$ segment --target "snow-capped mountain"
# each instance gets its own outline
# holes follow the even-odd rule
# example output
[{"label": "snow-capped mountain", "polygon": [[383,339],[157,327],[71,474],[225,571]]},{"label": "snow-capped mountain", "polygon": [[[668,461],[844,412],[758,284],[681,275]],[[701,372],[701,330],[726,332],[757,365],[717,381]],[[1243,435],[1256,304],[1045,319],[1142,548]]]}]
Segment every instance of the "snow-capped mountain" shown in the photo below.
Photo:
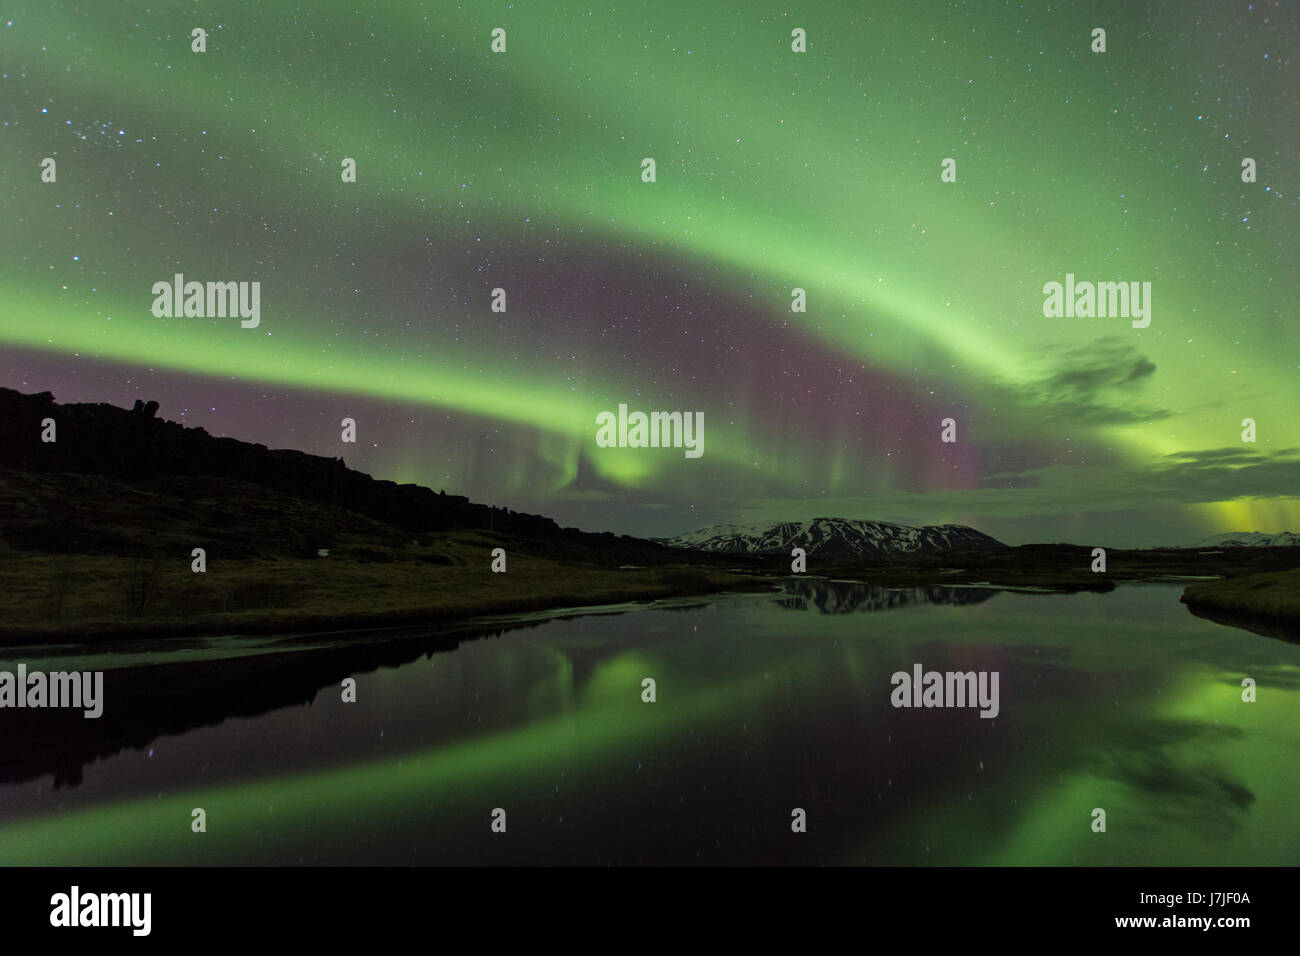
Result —
[{"label": "snow-capped mountain", "polygon": [[911,527],[883,522],[833,518],[817,518],[810,521],[753,526],[717,525],[658,541],[669,546],[727,553],[789,553],[794,546],[802,547],[808,554],[828,558],[846,558],[974,548],[1002,548],[1007,546],[967,526],[951,524],[935,526]]},{"label": "snow-capped mountain", "polygon": [[1300,546],[1300,535],[1289,532],[1283,532],[1271,534],[1258,532],[1236,532],[1210,536],[1190,546],[1194,548],[1217,547],[1231,548],[1244,547],[1263,547]]}]

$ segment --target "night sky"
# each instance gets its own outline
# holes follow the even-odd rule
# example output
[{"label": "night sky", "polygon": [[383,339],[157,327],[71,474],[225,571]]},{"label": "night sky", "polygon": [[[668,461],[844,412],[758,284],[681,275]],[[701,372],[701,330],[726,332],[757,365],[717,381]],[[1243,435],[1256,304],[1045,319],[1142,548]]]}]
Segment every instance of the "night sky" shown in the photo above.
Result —
[{"label": "night sky", "polygon": [[[965,522],[1010,543],[1065,540],[1122,546],[1189,543],[1217,531],[1300,531],[1300,294],[1298,4],[1268,2],[900,2],[572,4],[564,3],[52,3],[17,0],[0,19],[0,385],[74,402],[160,401],[160,415],[236,438],[345,459],[350,467],[599,530],[666,536],[713,523],[837,516],[918,523]],[[704,453],[596,447],[596,414],[618,408],[704,412]],[[178,273],[190,281],[260,281],[260,326],[242,329],[238,318],[154,317],[152,285]],[[1043,286],[1070,273],[1080,281],[1151,282],[1151,319],[1045,317]],[[342,418],[357,420],[357,444],[340,442]],[[941,420],[956,419],[957,443],[940,442]],[[206,53],[191,52],[193,28],[208,30]],[[791,51],[793,29],[807,30],[807,53]],[[806,289],[807,312],[791,311],[792,289]],[[1106,29],[1106,53],[1091,52],[1093,28]],[[57,181],[41,182],[43,158],[56,159]],[[356,159],[356,183],[341,181],[343,158]],[[1242,182],[1243,158],[1257,161],[1257,182]],[[642,182],[643,158],[656,160],[657,182]],[[507,291],[507,312],[490,309],[496,287]],[[1256,419],[1257,442],[1241,441],[1246,417]],[[946,157],[956,160],[956,183],[940,179]],[[496,27],[506,30],[506,52],[490,49]]]}]

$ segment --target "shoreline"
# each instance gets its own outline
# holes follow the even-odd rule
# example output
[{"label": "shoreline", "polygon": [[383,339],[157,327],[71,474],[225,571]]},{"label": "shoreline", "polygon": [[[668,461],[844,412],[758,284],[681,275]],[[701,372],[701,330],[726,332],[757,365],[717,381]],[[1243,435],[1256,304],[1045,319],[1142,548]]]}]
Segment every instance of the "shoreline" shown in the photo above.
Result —
[{"label": "shoreline", "polygon": [[1184,591],[1180,601],[1195,615],[1218,623],[1293,642],[1300,641],[1300,568],[1282,571],[1222,577],[1216,580],[1189,585]]},{"label": "shoreline", "polygon": [[[316,634],[442,624],[527,613],[570,610],[719,594],[768,590],[789,579],[829,580],[890,589],[934,588],[985,589],[1044,594],[1107,593],[1122,584],[1185,584],[1181,600],[1197,616],[1273,636],[1300,627],[1300,566],[1264,572],[1218,566],[1194,568],[1189,561],[1119,552],[1109,574],[1093,574],[1081,568],[1073,549],[1054,550],[1035,562],[1012,554],[979,567],[969,555],[885,565],[832,562],[807,575],[790,575],[781,561],[715,568],[687,563],[613,567],[520,552],[512,556],[508,573],[494,574],[480,563],[488,542],[477,537],[444,542],[436,564],[427,546],[370,560],[355,557],[318,559],[265,557],[222,563],[207,574],[191,574],[187,564],[174,561],[156,571],[143,607],[129,605],[142,560],[112,556],[32,554],[0,564],[0,587],[10,596],[8,620],[0,624],[0,647],[72,644],[90,647],[128,641],[247,635]],[[1188,573],[1214,569],[1218,576]]]},{"label": "shoreline", "polygon": [[191,619],[96,620],[92,618],[51,624],[0,625],[0,647],[74,643],[88,645],[120,641],[237,635],[298,634],[376,630],[394,627],[470,622],[476,619],[535,612],[574,610],[650,602],[672,598],[769,589],[773,581],[765,577],[672,566],[659,569],[640,569],[632,575],[640,580],[603,584],[609,572],[571,568],[566,589],[543,593],[527,591],[508,597],[494,587],[465,594],[455,601],[434,605],[420,604],[382,609],[333,609],[314,611],[298,607],[273,607],[259,610],[211,614]]}]

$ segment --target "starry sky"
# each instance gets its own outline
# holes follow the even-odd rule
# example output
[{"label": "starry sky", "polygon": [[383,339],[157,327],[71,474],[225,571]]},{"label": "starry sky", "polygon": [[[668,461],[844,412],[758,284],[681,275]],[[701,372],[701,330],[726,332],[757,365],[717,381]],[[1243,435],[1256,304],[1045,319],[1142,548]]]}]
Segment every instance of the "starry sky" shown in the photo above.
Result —
[{"label": "starry sky", "polygon": [[[1279,2],[990,2],[659,4],[246,2],[55,4],[16,0],[0,18],[0,385],[74,402],[160,401],[161,416],[245,440],[335,457],[377,477],[426,485],[588,529],[664,536],[723,521],[799,520],[824,515],[917,523],[966,522],[1009,543],[1065,540],[1125,547],[1188,543],[1215,532],[1300,530],[1300,409],[1297,48],[1300,6]],[[1151,327],[1137,330],[1126,318],[1045,318],[1043,286],[1070,273],[1082,281],[1151,281]],[[596,447],[596,414],[618,408],[704,412],[704,452]],[[260,281],[261,325],[245,330],[237,318],[154,317],[152,285],[178,273],[190,281]],[[357,420],[357,443],[341,442],[342,418]],[[942,419],[955,419],[957,442],[940,442]],[[191,52],[193,28],[207,30],[206,53]],[[1093,28],[1106,29],[1106,53],[1091,52]],[[56,159],[56,182],[41,182],[43,158]],[[806,290],[807,312],[792,312],[792,289]],[[1257,442],[1242,442],[1242,419],[1256,420]],[[343,158],[356,159],[356,182],[341,181]],[[1244,157],[1257,161],[1257,181],[1241,181]],[[806,30],[807,52],[791,51],[793,29]],[[506,312],[492,312],[492,289],[506,290]],[[955,159],[956,183],[941,180],[943,159]],[[506,30],[506,52],[492,52],[493,29]],[[644,158],[656,160],[656,182],[642,181]]]}]

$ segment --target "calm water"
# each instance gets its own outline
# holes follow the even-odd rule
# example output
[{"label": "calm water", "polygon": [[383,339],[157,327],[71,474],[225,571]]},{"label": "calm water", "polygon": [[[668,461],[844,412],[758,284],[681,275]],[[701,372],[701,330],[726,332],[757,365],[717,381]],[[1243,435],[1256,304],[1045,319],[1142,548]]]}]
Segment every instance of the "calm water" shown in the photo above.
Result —
[{"label": "calm water", "polygon": [[[1300,859],[1300,646],[1197,619],[1178,602],[1179,585],[1128,586],[1104,595],[1032,595],[965,589],[898,592],[802,579],[784,593],[720,597],[701,603],[444,631],[386,632],[379,643],[337,635],[292,641],[224,639],[77,657],[0,649],[0,669],[105,669],[105,715],[97,721],[52,711],[0,711],[0,862],[11,864],[619,863],[974,864],[1296,864]],[[975,709],[894,709],[889,675],[917,663],[927,670],[999,672],[1000,715],[982,720]],[[1241,702],[1241,679],[1258,681],[1258,702]],[[343,703],[339,682],[356,677],[357,703]],[[792,809],[807,811],[807,833],[791,833]],[[191,810],[206,810],[207,833],[191,832]],[[1092,810],[1107,812],[1107,833],[1091,832]],[[506,810],[506,833],[490,831],[494,807]],[[645,677],[657,682],[657,702],[641,702]]]}]

